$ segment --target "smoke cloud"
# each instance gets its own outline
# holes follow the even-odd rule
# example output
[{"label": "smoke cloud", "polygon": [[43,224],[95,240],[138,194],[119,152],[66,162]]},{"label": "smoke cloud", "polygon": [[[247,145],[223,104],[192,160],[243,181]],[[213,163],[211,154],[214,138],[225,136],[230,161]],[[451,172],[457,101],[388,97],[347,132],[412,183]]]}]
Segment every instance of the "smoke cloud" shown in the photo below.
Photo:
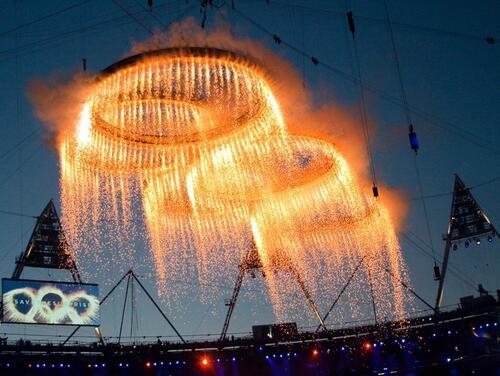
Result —
[{"label": "smoke cloud", "polygon": [[70,77],[66,74],[57,74],[45,79],[39,78],[32,80],[28,86],[27,95],[33,106],[35,113],[44,125],[46,130],[45,139],[46,143],[52,148],[56,148],[59,140],[64,131],[70,127],[75,126],[76,121],[88,96],[92,89],[94,81],[90,75],[78,74]]}]

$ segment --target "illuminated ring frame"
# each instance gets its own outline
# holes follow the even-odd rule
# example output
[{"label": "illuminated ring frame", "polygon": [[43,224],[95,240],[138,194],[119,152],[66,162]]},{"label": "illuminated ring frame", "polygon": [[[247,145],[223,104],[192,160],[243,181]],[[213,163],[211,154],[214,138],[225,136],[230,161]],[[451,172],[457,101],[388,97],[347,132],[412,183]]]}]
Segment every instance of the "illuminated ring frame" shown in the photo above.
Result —
[{"label": "illuminated ring frame", "polygon": [[[158,135],[142,134],[131,131],[124,132],[124,131],[116,127],[107,121],[103,120],[102,117],[93,117],[94,124],[98,125],[98,130],[113,137],[119,137],[119,138],[132,143],[140,143],[156,145],[172,145],[186,142],[185,137],[181,135],[163,136]],[[134,100],[128,101],[128,103],[139,102],[156,102],[164,104],[171,104],[188,108],[194,113],[199,113],[206,112],[206,109],[196,104],[172,99],[143,99],[141,100]],[[118,108],[122,103],[118,103],[111,105]],[[221,128],[215,128],[210,132],[214,132]]]},{"label": "illuminated ring frame", "polygon": [[[98,78],[98,82],[102,82],[115,74],[119,74],[122,70],[133,67],[154,57],[179,58],[202,58],[215,59],[226,58],[230,63],[237,64],[241,64],[241,69],[248,70],[249,67],[255,71],[251,73],[256,77],[259,76],[265,83],[264,87],[268,87],[267,80],[268,76],[266,71],[254,60],[230,51],[215,48],[201,47],[188,47],[184,48],[168,48],[145,52],[124,59],[115,63],[103,70]],[[139,143],[157,145],[178,146],[184,144],[189,144],[204,140],[208,142],[215,141],[219,138],[242,129],[241,127],[233,125],[224,127],[216,127],[212,130],[206,133],[193,133],[189,135],[164,136],[148,135],[142,135],[136,132],[125,132],[110,124],[104,120],[92,114],[93,122],[97,127],[96,131],[101,131],[119,139],[133,143]],[[249,125],[252,121],[259,118],[262,114],[266,105],[259,102],[257,111],[251,114],[252,116],[244,121],[245,125]],[[169,99],[163,99],[172,103],[179,102],[186,106],[196,106],[192,103]],[[158,100],[163,98],[143,98],[144,101],[153,100]],[[240,117],[239,122],[243,121]]]},{"label": "illuminated ring frame", "polygon": [[[290,135],[284,143],[288,142],[290,146],[289,150],[293,151],[295,147],[293,143],[297,141],[305,145],[310,146],[310,150],[321,150],[322,154],[321,158],[328,159],[330,166],[323,174],[311,179],[303,184],[294,186],[285,186],[271,193],[271,199],[261,198],[256,198],[250,201],[246,201],[238,197],[231,197],[231,191],[236,192],[240,189],[236,186],[232,189],[227,187],[223,187],[222,191],[213,191],[208,193],[203,189],[198,189],[194,188],[197,197],[194,211],[196,211],[196,206],[203,207],[207,206],[211,208],[210,211],[216,211],[215,207],[221,207],[231,212],[233,205],[241,206],[246,204],[249,208],[249,211],[255,213],[268,209],[270,205],[276,205],[277,209],[281,203],[294,199],[301,194],[300,190],[318,190],[322,187],[332,186],[339,187],[339,182],[336,178],[343,168],[347,167],[343,160],[335,151],[335,147],[331,144],[323,140],[315,138],[303,136],[296,136]],[[363,213],[354,213],[343,219],[344,221],[355,218],[360,215],[364,216],[369,214],[372,211],[370,202],[364,198],[359,198],[365,206]],[[290,217],[288,212],[284,217],[275,219],[277,221],[283,221]],[[252,166],[243,166],[243,168],[251,173]],[[353,192],[353,197],[357,197],[362,192]],[[193,170],[201,169],[200,165],[194,165]],[[279,209],[272,212],[279,217]],[[241,168],[237,162],[234,168],[236,169]],[[217,180],[217,171],[214,176],[210,177]],[[337,204],[332,197],[332,205]]]}]

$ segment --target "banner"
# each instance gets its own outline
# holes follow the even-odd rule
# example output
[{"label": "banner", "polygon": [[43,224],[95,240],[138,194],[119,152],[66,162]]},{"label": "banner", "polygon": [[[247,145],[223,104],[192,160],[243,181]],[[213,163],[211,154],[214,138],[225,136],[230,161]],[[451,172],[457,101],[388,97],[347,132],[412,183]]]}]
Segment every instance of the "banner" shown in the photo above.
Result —
[{"label": "banner", "polygon": [[2,323],[20,323],[45,324],[95,326],[100,326],[99,310],[98,285],[94,284],[88,284],[68,283],[45,281],[2,279],[2,296],[3,300]]}]

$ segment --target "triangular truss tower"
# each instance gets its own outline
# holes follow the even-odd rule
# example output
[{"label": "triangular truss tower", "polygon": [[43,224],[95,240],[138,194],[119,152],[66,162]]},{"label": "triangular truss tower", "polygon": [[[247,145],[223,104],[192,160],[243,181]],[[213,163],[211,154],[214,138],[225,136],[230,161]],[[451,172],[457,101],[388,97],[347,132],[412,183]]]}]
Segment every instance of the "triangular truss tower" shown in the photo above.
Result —
[{"label": "triangular truss tower", "polygon": [[451,210],[447,234],[443,237],[446,242],[441,274],[438,273],[439,281],[438,293],[437,295],[435,309],[438,313],[442,301],[445,277],[451,248],[456,250],[459,244],[463,243],[466,249],[473,241],[480,245],[481,239],[487,237],[490,243],[497,234],[496,230],[469,190],[462,181],[458,175],[455,175],[455,179]]},{"label": "triangular truss tower", "polygon": [[29,242],[25,250],[16,260],[16,267],[11,279],[19,279],[24,267],[31,267],[68,270],[71,274],[74,281],[80,283],[82,282],[73,257],[70,252],[62,230],[61,225],[53,200],[51,199],[38,218]]},{"label": "triangular truss tower", "polygon": [[[261,272],[263,277],[265,278],[264,266],[259,256],[255,242],[252,240],[250,247],[245,257],[239,265],[238,267],[239,271],[231,299],[227,300],[225,304],[228,308],[223,327],[219,340],[222,341],[226,339],[226,337],[230,322],[245,275],[250,274],[252,278],[256,278],[257,271]],[[305,284],[298,270],[294,267],[291,261],[286,264],[286,266],[282,267],[283,271],[291,273],[297,283],[301,289],[308,303],[312,309],[319,322],[320,327],[326,329],[323,318],[320,313]]]}]

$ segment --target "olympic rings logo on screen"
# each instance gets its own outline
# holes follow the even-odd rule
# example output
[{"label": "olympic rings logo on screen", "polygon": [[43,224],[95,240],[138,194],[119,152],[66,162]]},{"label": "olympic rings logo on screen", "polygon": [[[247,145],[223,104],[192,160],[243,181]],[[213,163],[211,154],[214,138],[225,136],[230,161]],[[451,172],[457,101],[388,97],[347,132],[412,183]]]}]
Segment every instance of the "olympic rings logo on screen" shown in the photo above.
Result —
[{"label": "olympic rings logo on screen", "polygon": [[6,292],[3,296],[3,304],[4,322],[30,323],[63,324],[94,325],[99,322],[99,302],[96,296],[88,293],[84,290],[80,290],[67,294],[63,293],[59,288],[52,286],[44,286],[37,290],[29,287],[19,288]]}]

